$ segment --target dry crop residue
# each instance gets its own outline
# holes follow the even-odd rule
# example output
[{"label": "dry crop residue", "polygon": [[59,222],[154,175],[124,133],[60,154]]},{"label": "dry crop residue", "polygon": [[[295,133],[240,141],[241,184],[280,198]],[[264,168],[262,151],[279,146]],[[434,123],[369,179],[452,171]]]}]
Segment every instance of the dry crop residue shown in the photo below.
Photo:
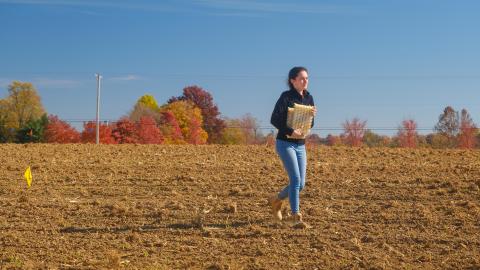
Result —
[{"label": "dry crop residue", "polygon": [[[68,145],[54,145],[36,144],[20,145],[2,144],[0,151],[0,269],[56,268],[67,269],[417,269],[480,269],[480,152],[455,150],[319,147],[308,151],[307,185],[301,196],[301,210],[312,229],[292,229],[272,221],[267,204],[267,197],[287,184],[286,174],[272,147],[262,146]],[[28,190],[22,173],[31,165],[33,177],[32,187]]]}]

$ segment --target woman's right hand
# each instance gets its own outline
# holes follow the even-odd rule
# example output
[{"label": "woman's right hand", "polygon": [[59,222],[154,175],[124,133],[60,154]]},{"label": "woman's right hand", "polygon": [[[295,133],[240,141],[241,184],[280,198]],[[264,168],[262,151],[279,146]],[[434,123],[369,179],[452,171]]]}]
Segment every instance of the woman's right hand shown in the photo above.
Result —
[{"label": "woman's right hand", "polygon": [[291,137],[298,139],[303,137],[303,134],[301,129],[295,129],[292,134]]}]

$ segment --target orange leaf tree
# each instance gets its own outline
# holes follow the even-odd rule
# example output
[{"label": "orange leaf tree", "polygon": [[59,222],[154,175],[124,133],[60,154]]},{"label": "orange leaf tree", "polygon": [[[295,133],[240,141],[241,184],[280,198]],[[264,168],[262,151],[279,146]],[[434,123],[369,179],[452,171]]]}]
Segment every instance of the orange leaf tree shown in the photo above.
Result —
[{"label": "orange leaf tree", "polygon": [[187,142],[192,141],[196,142],[198,144],[205,144],[207,141],[208,135],[206,131],[201,128],[203,121],[201,110],[197,107],[191,102],[182,100],[179,100],[162,106],[161,111],[167,111],[172,113],[176,120],[181,131],[183,137]]},{"label": "orange leaf tree", "polygon": [[201,114],[203,119],[202,126],[201,124],[202,129],[206,131],[208,135],[208,143],[219,143],[222,139],[222,134],[227,124],[219,117],[220,113],[218,107],[214,104],[213,99],[210,93],[198,86],[188,86],[183,89],[183,95],[179,97],[172,97],[167,103],[172,103],[181,100],[189,101],[193,103],[197,107],[201,110]]}]

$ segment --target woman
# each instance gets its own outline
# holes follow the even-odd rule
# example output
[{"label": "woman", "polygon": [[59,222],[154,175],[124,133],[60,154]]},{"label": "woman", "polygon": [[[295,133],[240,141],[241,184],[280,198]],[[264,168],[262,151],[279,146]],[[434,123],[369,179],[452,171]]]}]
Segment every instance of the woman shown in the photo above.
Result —
[{"label": "woman", "polygon": [[[314,106],[313,96],[307,91],[308,83],[308,72],[306,68],[302,67],[295,67],[290,70],[288,77],[288,85],[290,89],[282,93],[275,105],[271,118],[271,124],[279,130],[276,139],[276,150],[288,174],[289,180],[289,185],[284,188],[280,193],[276,194],[269,198],[275,220],[282,220],[282,215],[281,211],[282,205],[282,201],[288,197],[292,214],[283,220],[295,224],[302,222],[302,216],[300,212],[299,201],[299,193],[305,187],[306,166],[307,160],[305,146],[305,140],[300,129],[295,130],[287,126],[287,116],[288,108],[294,106],[294,103],[306,105]],[[316,115],[315,106],[311,114]]]}]

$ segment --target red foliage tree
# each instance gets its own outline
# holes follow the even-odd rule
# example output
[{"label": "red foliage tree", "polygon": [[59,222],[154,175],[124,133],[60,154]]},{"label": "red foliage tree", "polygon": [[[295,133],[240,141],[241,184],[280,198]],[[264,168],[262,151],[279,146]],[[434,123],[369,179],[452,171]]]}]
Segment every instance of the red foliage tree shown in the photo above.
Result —
[{"label": "red foliage tree", "polygon": [[163,143],[164,139],[162,134],[160,130],[157,126],[155,121],[153,117],[147,116],[142,116],[136,126],[137,131],[137,135],[139,142],[139,143],[148,144],[159,144]]},{"label": "red foliage tree", "polygon": [[164,136],[164,139],[165,143],[171,143],[176,144],[185,142],[179,125],[175,117],[172,112],[168,111],[165,111],[161,113],[161,130]]},{"label": "red foliage tree", "polygon": [[45,130],[44,136],[47,143],[76,143],[80,142],[80,133],[72,127],[67,123],[61,120],[55,115],[50,115],[48,118],[48,123]]},{"label": "red foliage tree", "polygon": [[345,123],[343,123],[345,141],[348,145],[353,146],[361,146],[363,137],[365,133],[366,121],[361,121],[357,118],[354,118],[351,122],[347,120]]},{"label": "red foliage tree", "polygon": [[475,148],[476,142],[476,138],[477,128],[466,109],[462,109],[460,119],[460,132],[458,136],[458,146],[461,148],[467,149],[471,149]]},{"label": "red foliage tree", "polygon": [[417,128],[417,124],[413,119],[409,119],[403,121],[401,126],[398,131],[398,135],[399,145],[402,147],[410,148],[414,148],[417,147],[417,138],[418,134],[416,130]]},{"label": "red foliage tree", "polygon": [[187,141],[188,143],[193,144],[201,144],[202,140],[201,142],[200,132],[201,128],[200,122],[196,118],[192,118],[191,122],[189,123],[189,127],[190,131],[188,140]]},{"label": "red foliage tree", "polygon": [[208,134],[208,143],[219,143],[222,138],[222,133],[226,126],[226,124],[223,120],[219,118],[220,113],[218,107],[213,103],[213,99],[210,93],[204,90],[198,86],[188,86],[183,89],[183,95],[179,97],[173,97],[167,102],[170,103],[174,102],[178,100],[188,100],[194,103],[201,110],[203,119],[203,128]]},{"label": "red foliage tree", "polygon": [[[90,122],[92,121],[88,122],[85,122],[83,126],[83,130],[81,134],[81,141],[85,143],[95,143],[96,141],[96,122]],[[115,144],[116,142],[114,138],[112,136],[112,130],[109,126],[108,124],[104,124],[100,123],[99,130],[99,139],[100,143],[107,144]]]},{"label": "red foliage tree", "polygon": [[112,131],[112,136],[116,142],[117,143],[121,144],[130,143],[136,143],[139,141],[136,128],[135,123],[130,120],[127,118],[123,118],[116,122],[114,127]]}]

